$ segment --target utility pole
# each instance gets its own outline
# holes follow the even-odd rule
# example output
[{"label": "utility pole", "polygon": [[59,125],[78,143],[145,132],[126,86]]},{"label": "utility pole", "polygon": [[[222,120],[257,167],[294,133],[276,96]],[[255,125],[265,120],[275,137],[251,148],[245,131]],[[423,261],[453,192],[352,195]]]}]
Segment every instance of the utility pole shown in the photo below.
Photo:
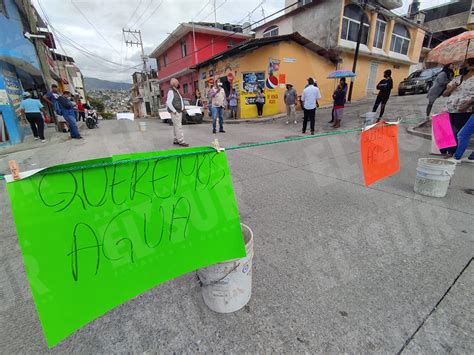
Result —
[{"label": "utility pole", "polygon": [[217,30],[217,17],[216,10],[217,12],[216,5],[216,0],[214,0],[214,13],[215,27]]},{"label": "utility pole", "polygon": [[[364,25],[365,9],[368,2],[368,0],[361,0],[362,6],[362,11],[360,21],[360,26],[359,28],[355,51],[354,55],[352,71],[354,73],[356,73],[357,63],[359,54],[360,44],[361,42]],[[351,81],[349,89],[348,97],[348,101],[351,102],[353,89],[354,82],[354,78],[352,78]]]},{"label": "utility pole", "polygon": [[[147,61],[148,59],[144,52],[143,43],[142,39],[141,32],[140,30],[133,30],[127,29],[129,30],[122,29],[125,39],[126,38],[125,42],[127,46],[130,45],[131,47],[135,45],[138,47],[141,47],[141,56],[143,63],[143,72],[146,73],[147,71]],[[125,36],[126,32],[130,36],[126,37]]]}]

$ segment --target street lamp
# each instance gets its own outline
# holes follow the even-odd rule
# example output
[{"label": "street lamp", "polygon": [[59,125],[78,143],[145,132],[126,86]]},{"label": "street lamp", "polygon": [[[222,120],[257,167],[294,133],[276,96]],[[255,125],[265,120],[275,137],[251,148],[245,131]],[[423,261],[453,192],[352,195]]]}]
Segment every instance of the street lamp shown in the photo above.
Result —
[{"label": "street lamp", "polygon": [[[369,2],[369,0],[360,0],[359,2],[362,7],[362,11],[360,21],[360,25],[359,29],[358,34],[354,56],[352,71],[354,73],[356,73],[356,70],[359,52],[360,44],[362,36],[364,24],[364,20],[365,12],[366,7]],[[351,79],[348,96],[348,101],[351,102],[353,89],[354,79]]]}]

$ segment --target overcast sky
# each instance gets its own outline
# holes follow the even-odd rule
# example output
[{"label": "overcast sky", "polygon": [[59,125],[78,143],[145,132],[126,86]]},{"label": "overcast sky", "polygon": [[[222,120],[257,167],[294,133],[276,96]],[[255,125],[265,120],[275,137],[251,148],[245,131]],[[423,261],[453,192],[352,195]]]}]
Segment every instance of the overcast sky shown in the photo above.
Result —
[{"label": "overcast sky", "polygon": [[[213,0],[32,0],[35,6],[44,18],[40,3],[53,28],[69,39],[59,40],[62,45],[57,50],[73,57],[85,76],[115,81],[130,82],[132,73],[141,67],[129,68],[141,64],[140,51],[137,47],[127,47],[123,41],[122,28],[141,29],[147,55],[169,35],[179,23],[191,21],[214,21]],[[217,22],[242,23],[248,20],[248,13],[262,4],[251,16],[252,23],[263,18],[262,8],[266,16],[284,7],[285,0],[216,0]],[[422,8],[448,2],[444,0],[421,0]],[[412,0],[404,0],[404,7],[396,10],[397,14],[405,12]],[[99,56],[115,63],[113,64],[94,57]],[[91,53],[88,55],[83,53],[84,48]],[[75,46],[83,50],[78,50]]]}]

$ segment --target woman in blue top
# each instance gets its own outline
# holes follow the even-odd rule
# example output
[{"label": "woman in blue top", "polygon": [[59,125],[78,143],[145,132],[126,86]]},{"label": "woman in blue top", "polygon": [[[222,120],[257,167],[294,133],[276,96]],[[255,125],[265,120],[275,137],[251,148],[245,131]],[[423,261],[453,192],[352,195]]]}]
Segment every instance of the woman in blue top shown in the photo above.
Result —
[{"label": "woman in blue top", "polygon": [[231,112],[231,118],[236,119],[237,119],[237,95],[234,90],[232,90],[228,98],[229,106]]},{"label": "woman in blue top", "polygon": [[21,112],[25,115],[27,120],[30,124],[35,140],[40,139],[42,143],[45,143],[44,130],[44,122],[42,112],[45,113],[44,107],[39,100],[33,99],[31,98],[31,94],[28,92],[23,92],[23,100],[21,101],[20,108]]}]

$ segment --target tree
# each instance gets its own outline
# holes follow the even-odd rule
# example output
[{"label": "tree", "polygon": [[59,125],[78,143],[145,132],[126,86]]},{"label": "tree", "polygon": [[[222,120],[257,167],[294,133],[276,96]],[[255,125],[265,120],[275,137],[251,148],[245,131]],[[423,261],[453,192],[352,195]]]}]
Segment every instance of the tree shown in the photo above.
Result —
[{"label": "tree", "polygon": [[95,108],[98,112],[104,112],[105,108],[103,101],[97,98],[87,97],[87,99],[90,105]]}]

